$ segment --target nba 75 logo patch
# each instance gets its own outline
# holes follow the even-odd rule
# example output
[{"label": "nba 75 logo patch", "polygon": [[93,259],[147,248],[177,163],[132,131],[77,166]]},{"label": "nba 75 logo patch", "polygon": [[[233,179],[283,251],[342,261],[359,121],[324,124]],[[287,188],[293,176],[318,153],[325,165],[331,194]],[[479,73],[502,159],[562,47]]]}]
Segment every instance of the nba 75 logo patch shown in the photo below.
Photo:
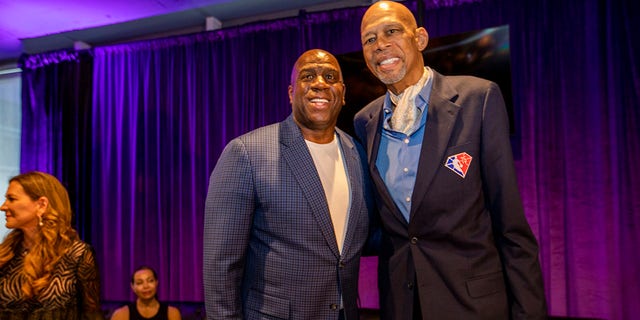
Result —
[{"label": "nba 75 logo patch", "polygon": [[464,178],[469,168],[472,158],[470,155],[465,152],[459,153],[448,157],[445,163],[445,166],[463,178]]}]

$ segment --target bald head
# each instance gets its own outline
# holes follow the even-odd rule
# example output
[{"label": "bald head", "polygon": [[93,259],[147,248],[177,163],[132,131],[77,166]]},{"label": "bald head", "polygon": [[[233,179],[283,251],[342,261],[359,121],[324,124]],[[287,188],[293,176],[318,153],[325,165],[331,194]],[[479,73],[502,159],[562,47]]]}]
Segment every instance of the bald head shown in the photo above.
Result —
[{"label": "bald head", "polygon": [[340,73],[340,81],[341,79],[341,73],[340,66],[336,58],[330,53],[324,50],[320,49],[311,49],[301,54],[295,63],[292,69],[291,73],[290,84],[294,84],[300,70],[302,66],[311,62],[320,63],[326,63],[332,65],[337,68]]},{"label": "bald head", "polygon": [[390,17],[395,20],[404,24],[408,27],[413,29],[417,29],[417,23],[413,14],[405,5],[392,1],[378,1],[369,7],[362,18],[361,27],[361,32],[365,31],[366,26],[385,17]]}]

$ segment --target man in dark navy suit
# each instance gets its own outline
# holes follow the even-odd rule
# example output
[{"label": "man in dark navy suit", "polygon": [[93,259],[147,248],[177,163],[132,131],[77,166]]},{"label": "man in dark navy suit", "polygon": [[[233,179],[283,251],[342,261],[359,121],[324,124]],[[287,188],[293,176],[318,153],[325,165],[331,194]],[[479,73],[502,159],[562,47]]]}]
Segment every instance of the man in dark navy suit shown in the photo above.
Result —
[{"label": "man in dark navy suit", "polygon": [[444,76],[424,65],[422,54],[428,43],[427,30],[418,26],[411,11],[400,3],[388,1],[375,2],[366,12],[361,22],[361,38],[365,60],[370,70],[387,86],[388,92],[362,109],[354,118],[355,132],[367,150],[370,171],[375,188],[384,232],[379,262],[379,282],[382,319],[393,320],[424,319],[542,319],[546,317],[546,306],[538,254],[538,245],[525,217],[518,189],[509,139],[508,119],[502,94],[495,83],[480,78],[465,76]]}]

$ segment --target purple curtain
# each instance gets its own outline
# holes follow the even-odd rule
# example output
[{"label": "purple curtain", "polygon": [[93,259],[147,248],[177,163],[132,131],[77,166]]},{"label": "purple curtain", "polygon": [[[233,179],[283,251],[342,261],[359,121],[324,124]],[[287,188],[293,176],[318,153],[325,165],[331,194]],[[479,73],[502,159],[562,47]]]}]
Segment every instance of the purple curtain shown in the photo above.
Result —
[{"label": "purple curtain", "polygon": [[87,195],[89,190],[89,181],[85,175],[88,168],[87,158],[89,154],[90,146],[86,137],[91,135],[90,121],[92,82],[92,58],[90,52],[59,51],[58,52],[21,57],[22,77],[22,111],[21,172],[36,170],[48,172],[58,177],[68,190],[74,209],[74,221],[82,238],[91,243],[92,239],[88,228],[93,223]]},{"label": "purple curtain", "polygon": [[253,128],[284,119],[290,112],[287,90],[291,67],[302,49],[297,39],[301,38],[297,21],[291,20],[223,31],[95,49],[94,67],[93,128],[92,181],[94,190],[101,190],[91,194],[97,221],[93,232],[102,235],[95,241],[102,264],[109,267],[102,275],[105,300],[119,300],[129,297],[131,290],[125,279],[136,266],[148,263],[158,269],[161,286],[160,298],[172,300],[201,301],[204,297],[201,283],[203,206],[209,176],[223,147],[230,139]]},{"label": "purple curtain", "polygon": [[[257,127],[280,120],[290,113],[287,91],[292,64],[303,50],[318,47],[339,54],[360,50],[359,25],[364,7],[316,13],[303,13],[298,17],[191,35],[93,49],[92,70],[83,69],[70,79],[52,70],[68,63],[59,61],[24,66],[32,71],[24,72],[25,107],[22,169],[44,169],[65,176],[75,195],[83,199],[76,212],[86,218],[79,225],[96,248],[100,264],[104,300],[132,299],[128,282],[131,270],[142,263],[159,269],[161,300],[201,301],[202,214],[208,178],[222,148],[231,138]],[[640,259],[636,256],[640,249],[640,172],[633,169],[640,156],[640,76],[639,5],[634,1],[534,0],[428,1],[420,15],[431,38],[506,24],[510,27],[512,82],[516,129],[513,137],[517,171],[528,220],[538,238],[550,315],[632,320],[640,311]],[[89,93],[89,107],[76,101],[60,102],[60,89],[78,82],[82,74],[92,73],[92,87],[76,87],[78,97]],[[74,127],[72,134],[49,120],[69,115],[76,110],[82,116],[67,125]],[[363,306],[377,306],[375,293],[362,293]],[[364,263],[364,279],[372,279],[370,263]],[[31,60],[51,60],[46,54],[27,58]],[[67,145],[80,145],[65,152],[56,151]],[[416,1],[407,1],[409,7],[416,11]]]}]

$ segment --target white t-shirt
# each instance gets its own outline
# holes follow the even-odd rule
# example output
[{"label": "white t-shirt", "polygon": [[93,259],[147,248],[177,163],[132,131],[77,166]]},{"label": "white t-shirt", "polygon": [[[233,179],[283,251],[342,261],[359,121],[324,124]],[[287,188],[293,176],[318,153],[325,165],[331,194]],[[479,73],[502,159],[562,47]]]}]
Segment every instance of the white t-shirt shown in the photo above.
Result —
[{"label": "white t-shirt", "polygon": [[350,194],[349,185],[341,149],[335,134],[331,143],[323,144],[319,144],[305,140],[310,152],[324,189],[339,250],[342,251],[344,239],[346,231],[348,216],[350,205]]}]

